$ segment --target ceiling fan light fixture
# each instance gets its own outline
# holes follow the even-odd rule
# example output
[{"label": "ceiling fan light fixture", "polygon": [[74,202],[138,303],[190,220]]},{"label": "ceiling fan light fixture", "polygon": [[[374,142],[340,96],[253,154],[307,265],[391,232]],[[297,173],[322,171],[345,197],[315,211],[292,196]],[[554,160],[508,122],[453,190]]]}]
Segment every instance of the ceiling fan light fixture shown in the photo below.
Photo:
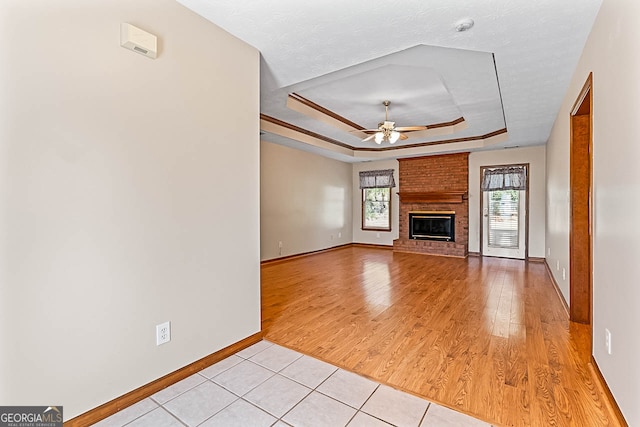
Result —
[{"label": "ceiling fan light fixture", "polygon": [[406,139],[410,138],[403,133],[408,132],[427,130],[429,126],[418,126],[400,127],[396,128],[394,121],[389,121],[388,113],[390,101],[386,100],[382,102],[385,107],[385,118],[384,122],[380,122],[377,129],[363,129],[359,131],[367,135],[362,141],[365,142],[373,139],[375,143],[379,145],[384,142],[392,144],[396,143],[400,139],[406,140]]},{"label": "ceiling fan light fixture", "polygon": [[400,137],[400,133],[398,131],[392,130],[389,137],[389,142],[390,144],[394,144],[399,138]]}]

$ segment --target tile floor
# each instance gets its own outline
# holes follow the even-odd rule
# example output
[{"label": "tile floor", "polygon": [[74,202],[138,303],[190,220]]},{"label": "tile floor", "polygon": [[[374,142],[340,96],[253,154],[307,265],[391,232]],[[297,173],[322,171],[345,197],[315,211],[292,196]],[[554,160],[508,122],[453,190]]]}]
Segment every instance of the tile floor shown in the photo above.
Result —
[{"label": "tile floor", "polygon": [[207,368],[100,422],[96,426],[166,427],[199,426],[250,427],[271,426],[330,427],[347,426],[351,427],[404,426],[416,427],[483,426],[490,427],[487,423],[372,381],[326,363],[266,341],[262,341]]}]

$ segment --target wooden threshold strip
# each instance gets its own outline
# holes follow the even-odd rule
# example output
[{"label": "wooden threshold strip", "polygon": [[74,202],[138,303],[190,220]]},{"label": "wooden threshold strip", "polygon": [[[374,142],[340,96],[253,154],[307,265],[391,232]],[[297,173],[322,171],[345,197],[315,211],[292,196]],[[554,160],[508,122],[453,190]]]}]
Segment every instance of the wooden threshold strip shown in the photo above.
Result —
[{"label": "wooden threshold strip", "polygon": [[106,403],[64,422],[64,427],[82,427],[91,425],[116,413],[148,397],[165,388],[202,370],[224,359],[229,356],[262,340],[263,332],[261,331],[248,337],[177,370]]}]

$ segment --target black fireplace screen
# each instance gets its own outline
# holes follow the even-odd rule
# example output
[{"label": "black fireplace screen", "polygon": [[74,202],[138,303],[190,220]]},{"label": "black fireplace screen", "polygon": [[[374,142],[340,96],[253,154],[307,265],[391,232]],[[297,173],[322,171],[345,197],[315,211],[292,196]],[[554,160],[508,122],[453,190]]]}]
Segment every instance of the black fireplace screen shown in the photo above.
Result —
[{"label": "black fireplace screen", "polygon": [[409,213],[409,238],[422,240],[455,241],[455,214],[445,213]]}]

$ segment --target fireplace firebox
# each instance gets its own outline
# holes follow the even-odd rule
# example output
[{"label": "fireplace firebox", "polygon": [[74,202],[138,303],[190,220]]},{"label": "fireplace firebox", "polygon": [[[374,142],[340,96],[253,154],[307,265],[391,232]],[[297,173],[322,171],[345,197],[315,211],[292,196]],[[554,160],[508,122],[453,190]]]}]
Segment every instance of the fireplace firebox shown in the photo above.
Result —
[{"label": "fireplace firebox", "polygon": [[455,212],[409,212],[409,239],[442,241],[455,242]]}]

